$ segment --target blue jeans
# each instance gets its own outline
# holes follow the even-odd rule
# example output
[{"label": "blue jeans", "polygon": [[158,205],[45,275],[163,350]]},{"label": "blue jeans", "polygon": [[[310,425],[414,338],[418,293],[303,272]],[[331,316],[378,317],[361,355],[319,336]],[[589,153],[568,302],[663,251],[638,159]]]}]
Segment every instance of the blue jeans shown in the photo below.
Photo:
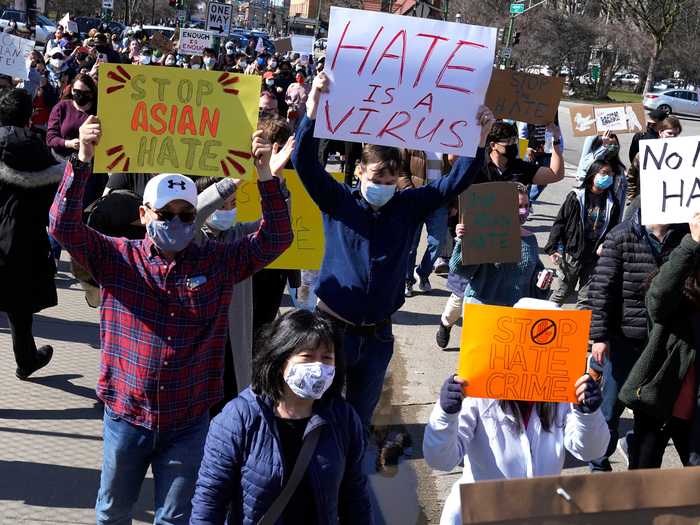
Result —
[{"label": "blue jeans", "polygon": [[118,525],[131,523],[132,509],[139,497],[140,489],[150,464],[152,468],[155,485],[154,496],[155,510],[154,525],[185,525],[189,523],[192,499],[209,424],[208,414],[204,415],[184,430],[159,432],[136,426],[117,417],[105,406],[103,434],[104,444],[104,456],[99,490],[96,505],[96,525]]},{"label": "blue jeans", "polygon": [[[529,198],[530,202],[535,202],[541,195],[546,185],[539,185],[531,184],[529,191]],[[538,166],[543,167],[549,167],[551,160],[551,153],[549,154],[544,154],[536,158],[535,162]]]},{"label": "blue jeans", "polygon": [[346,389],[346,399],[354,408],[358,414],[365,428],[369,429],[374,411],[381,395],[387,368],[393,354],[394,339],[390,322],[371,336],[360,336],[351,334],[346,331],[343,337],[343,348],[346,361],[347,372]]},{"label": "blue jeans", "polygon": [[[423,279],[427,279],[433,270],[433,266],[440,254],[440,248],[447,234],[447,228],[448,210],[446,206],[442,206],[434,211],[426,218],[425,223],[428,235],[428,245],[420,264],[416,270],[419,276]],[[413,284],[415,283],[413,272],[416,263],[418,247],[422,231],[422,224],[416,232],[411,249],[409,252],[406,270],[406,282]]]}]

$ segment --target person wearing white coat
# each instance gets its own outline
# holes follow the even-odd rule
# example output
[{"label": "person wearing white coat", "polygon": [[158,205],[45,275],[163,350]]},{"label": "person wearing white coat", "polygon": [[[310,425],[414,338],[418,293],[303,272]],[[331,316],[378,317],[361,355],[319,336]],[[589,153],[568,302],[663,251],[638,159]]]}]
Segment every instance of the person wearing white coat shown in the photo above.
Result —
[{"label": "person wearing white coat", "polygon": [[[425,430],[423,450],[425,460],[432,468],[443,471],[451,471],[463,460],[463,475],[453,486],[444,507],[439,525],[461,525],[459,484],[489,480],[523,478],[561,474],[567,450],[580,461],[589,461],[598,457],[607,449],[610,434],[604,417],[599,409],[601,400],[599,386],[586,374],[576,382],[578,405],[564,403],[548,404],[505,401],[464,397],[465,381],[455,376],[449,377],[443,386],[440,397],[433,410]],[[548,430],[544,430],[539,414],[549,410],[551,423]],[[524,407],[528,412],[525,416],[521,415]]]}]

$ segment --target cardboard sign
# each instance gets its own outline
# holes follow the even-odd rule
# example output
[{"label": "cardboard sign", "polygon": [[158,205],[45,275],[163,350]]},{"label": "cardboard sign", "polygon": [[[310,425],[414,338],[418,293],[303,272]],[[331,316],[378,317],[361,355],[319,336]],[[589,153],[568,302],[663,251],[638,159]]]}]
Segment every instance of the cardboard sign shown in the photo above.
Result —
[{"label": "cardboard sign", "polygon": [[208,6],[207,17],[207,30],[219,36],[224,36],[229,34],[233,11],[233,6],[229,4],[210,2]]},{"label": "cardboard sign", "polygon": [[640,149],[639,153],[640,167],[641,216],[643,225],[660,224],[688,223],[696,212],[700,212],[700,136],[640,141]]},{"label": "cardboard sign", "polygon": [[69,13],[66,13],[62,19],[60,20],[58,24],[63,27],[64,31],[70,33],[76,34],[79,33],[78,26],[76,22],[70,19]]},{"label": "cardboard sign", "polygon": [[518,212],[518,197],[515,183],[506,182],[494,182],[473,185],[460,195],[459,200],[461,221],[465,226],[465,232],[462,242],[462,265],[502,262],[519,262],[521,258],[521,239]]},{"label": "cardboard sign", "polygon": [[607,131],[618,133],[634,133],[645,130],[646,119],[643,104],[607,104],[605,105],[578,105],[570,107],[570,113],[573,131],[576,137],[599,135]]},{"label": "cardboard sign", "polygon": [[480,126],[476,119],[478,107],[483,104],[491,76],[497,29],[380,13],[367,16],[366,11],[331,7],[327,56],[324,70],[330,79],[330,92],[321,95],[314,135],[318,137],[472,156],[479,142]]},{"label": "cardboard sign", "polygon": [[280,53],[287,53],[292,51],[292,45],[291,38],[287,37],[283,38],[274,39],[273,43],[277,52]]},{"label": "cardboard sign", "polygon": [[29,56],[34,49],[35,42],[2,32],[0,35],[0,73],[24,80],[28,79],[29,69]]},{"label": "cardboard sign", "polygon": [[204,49],[212,47],[213,43],[213,36],[209,31],[185,28],[181,28],[178,50],[180,54],[199,56],[203,55]]},{"label": "cardboard sign", "polygon": [[554,121],[562,95],[563,83],[563,78],[531,74],[510,70],[495,69],[492,74],[490,83],[486,97],[485,104],[493,111],[496,118],[501,119],[506,118],[537,125],[545,125]]},{"label": "cardboard sign", "polygon": [[107,64],[101,64],[100,71],[98,115],[102,123],[102,138],[96,150],[95,172],[178,173],[193,175],[250,178],[254,176],[251,154],[251,136],[257,125],[258,114],[259,78],[230,73],[210,72],[168,67]]},{"label": "cardboard sign", "polygon": [[163,35],[161,32],[155,32],[149,39],[151,47],[160,51],[164,54],[170,53],[174,47],[174,43]]},{"label": "cardboard sign", "polygon": [[465,304],[464,309],[458,375],[468,381],[467,393],[470,397],[513,400],[555,402],[576,402],[574,384],[585,371],[591,310],[531,310],[475,304]]},{"label": "cardboard sign", "polygon": [[303,54],[313,54],[313,48],[314,40],[313,36],[299,35],[290,35],[292,51],[296,53]]},{"label": "cardboard sign", "polygon": [[[325,242],[321,212],[306,191],[295,170],[285,170],[284,175],[290,195],[292,229],[294,233],[294,240],[292,244],[281,256],[268,266],[268,268],[283,269],[299,269],[316,270],[320,269],[325,249]],[[262,214],[259,194],[257,186],[254,182],[247,182],[237,190],[237,217],[240,222],[254,221],[260,218]],[[335,173],[331,175],[339,182],[344,181],[344,175],[340,173]]]}]

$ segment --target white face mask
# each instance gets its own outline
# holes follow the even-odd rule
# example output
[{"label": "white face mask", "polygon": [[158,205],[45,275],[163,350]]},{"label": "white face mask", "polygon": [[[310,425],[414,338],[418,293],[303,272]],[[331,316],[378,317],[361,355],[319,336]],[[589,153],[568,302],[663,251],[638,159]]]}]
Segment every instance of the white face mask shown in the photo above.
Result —
[{"label": "white face mask", "polygon": [[235,54],[235,49],[233,48],[226,48],[226,54],[230,56]]},{"label": "white face mask", "polygon": [[232,210],[218,210],[212,213],[207,220],[206,224],[213,229],[220,231],[226,231],[233,227],[236,221],[237,209],[235,208]]},{"label": "white face mask", "polygon": [[144,55],[140,56],[140,64],[145,65],[149,65],[151,62],[151,56],[149,55]]},{"label": "white face mask", "polygon": [[313,363],[298,363],[291,365],[285,377],[285,381],[291,390],[299,397],[303,399],[319,400],[332,384],[335,376],[335,367],[318,362]]},{"label": "white face mask", "polygon": [[63,64],[63,60],[58,58],[51,58],[50,61],[51,66],[57,69],[61,67]]}]

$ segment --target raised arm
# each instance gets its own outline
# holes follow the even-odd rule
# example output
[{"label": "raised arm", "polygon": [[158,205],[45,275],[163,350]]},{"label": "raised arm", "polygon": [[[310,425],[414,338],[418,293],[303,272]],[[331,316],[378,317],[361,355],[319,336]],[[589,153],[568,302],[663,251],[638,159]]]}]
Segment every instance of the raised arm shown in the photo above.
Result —
[{"label": "raised arm", "polygon": [[561,142],[562,135],[559,127],[553,123],[547,126],[547,130],[551,133],[553,140],[550,167],[540,167],[533,178],[533,184],[543,185],[555,183],[563,180],[565,173],[565,165],[563,157],[563,150]]},{"label": "raised arm", "polygon": [[307,104],[307,111],[298,128],[296,135],[296,142],[292,157],[292,162],[306,190],[322,212],[332,214],[338,211],[342,202],[350,197],[349,190],[330,176],[320,164],[318,160],[318,142],[313,136],[318,105],[321,93],[329,90],[329,84],[326,75],[322,72],[314,80]]},{"label": "raised arm", "polygon": [[78,154],[72,156],[66,165],[65,174],[50,210],[49,232],[71,255],[78,263],[87,269],[98,282],[105,269],[104,263],[117,253],[119,240],[102,235],[83,223],[83,196],[87,182],[92,173],[90,162],[94,154],[94,146],[99,140],[101,133],[99,120],[94,116],[90,116],[80,128],[80,148]]}]

